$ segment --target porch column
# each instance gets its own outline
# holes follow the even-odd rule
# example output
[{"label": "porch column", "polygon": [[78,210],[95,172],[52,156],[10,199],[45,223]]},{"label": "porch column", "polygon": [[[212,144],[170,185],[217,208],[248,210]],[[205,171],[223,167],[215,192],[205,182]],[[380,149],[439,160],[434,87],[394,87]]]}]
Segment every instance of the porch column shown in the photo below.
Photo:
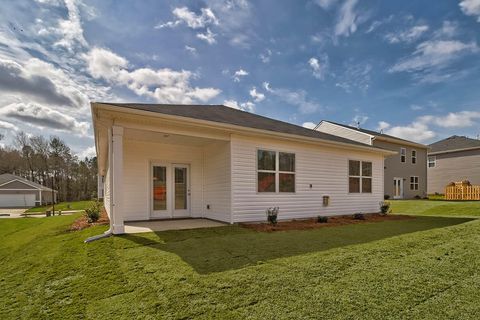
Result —
[{"label": "porch column", "polygon": [[111,170],[112,178],[112,183],[111,187],[112,191],[112,211],[113,223],[112,228],[114,234],[124,234],[124,223],[123,200],[123,139],[124,127],[114,126],[112,128],[112,166]]}]

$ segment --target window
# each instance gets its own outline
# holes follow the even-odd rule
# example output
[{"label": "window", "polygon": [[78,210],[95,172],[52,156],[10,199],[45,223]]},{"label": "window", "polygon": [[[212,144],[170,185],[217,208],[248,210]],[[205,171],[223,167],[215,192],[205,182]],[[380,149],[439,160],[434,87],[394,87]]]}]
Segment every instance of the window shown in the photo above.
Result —
[{"label": "window", "polygon": [[271,151],[261,150],[257,150],[257,192],[295,192],[295,154],[291,153]]},{"label": "window", "polygon": [[370,162],[354,160],[349,160],[349,193],[372,193],[372,163]]},{"label": "window", "polygon": [[410,190],[418,190],[419,188],[419,177],[417,176],[411,176],[410,179]]},{"label": "window", "polygon": [[406,161],[406,149],[404,148],[400,148],[400,159],[402,163],[405,163]]},{"label": "window", "polygon": [[428,166],[429,168],[436,167],[436,157],[434,156],[429,156],[428,159]]},{"label": "window", "polygon": [[417,160],[417,154],[416,150],[412,150],[411,153],[411,158],[412,164],[416,164]]}]

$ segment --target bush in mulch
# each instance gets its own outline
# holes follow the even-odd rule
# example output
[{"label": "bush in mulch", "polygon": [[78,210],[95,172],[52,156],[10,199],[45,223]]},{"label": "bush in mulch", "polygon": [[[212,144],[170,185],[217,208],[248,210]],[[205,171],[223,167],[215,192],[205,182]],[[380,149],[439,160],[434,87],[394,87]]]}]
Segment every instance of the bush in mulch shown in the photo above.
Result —
[{"label": "bush in mulch", "polygon": [[394,220],[401,220],[414,219],[410,216],[393,215],[367,214],[363,214],[364,220],[358,220],[351,216],[332,216],[328,217],[327,222],[319,223],[318,217],[316,218],[297,220],[283,221],[279,221],[275,226],[268,223],[241,223],[240,226],[262,232],[286,231],[291,230],[305,230],[326,227],[334,227],[351,224],[357,224],[373,222],[378,222]]},{"label": "bush in mulch", "polygon": [[89,222],[89,217],[85,214],[76,220],[74,222],[70,227],[69,231],[77,231],[82,230],[89,227],[100,225],[108,225],[109,221],[108,216],[104,208],[102,208],[100,212],[100,216],[98,220],[95,222]]}]

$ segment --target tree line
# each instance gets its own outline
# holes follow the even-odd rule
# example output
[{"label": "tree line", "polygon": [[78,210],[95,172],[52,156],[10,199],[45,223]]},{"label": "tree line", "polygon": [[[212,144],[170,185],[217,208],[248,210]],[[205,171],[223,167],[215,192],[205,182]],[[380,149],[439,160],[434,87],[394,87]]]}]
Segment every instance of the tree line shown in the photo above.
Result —
[{"label": "tree line", "polygon": [[[54,136],[49,137],[48,139],[40,135],[36,136],[30,136],[23,132],[18,132],[14,138],[13,146],[5,147],[0,146],[0,174],[9,173],[22,177],[58,191],[57,197],[57,201],[66,201],[87,200],[97,197],[97,161],[96,157],[80,159],[75,155],[67,144],[58,137]],[[0,141],[3,137],[0,133]]]}]

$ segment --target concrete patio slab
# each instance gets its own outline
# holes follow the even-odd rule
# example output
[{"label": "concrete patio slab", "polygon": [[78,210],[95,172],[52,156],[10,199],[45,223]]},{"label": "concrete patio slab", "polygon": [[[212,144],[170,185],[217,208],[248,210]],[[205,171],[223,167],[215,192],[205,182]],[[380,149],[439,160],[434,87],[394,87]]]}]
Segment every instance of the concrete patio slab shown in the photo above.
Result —
[{"label": "concrete patio slab", "polygon": [[205,228],[225,226],[229,224],[220,222],[207,219],[179,219],[175,220],[153,220],[149,221],[127,222],[125,224],[125,233],[140,233],[161,231],[174,230]]}]

